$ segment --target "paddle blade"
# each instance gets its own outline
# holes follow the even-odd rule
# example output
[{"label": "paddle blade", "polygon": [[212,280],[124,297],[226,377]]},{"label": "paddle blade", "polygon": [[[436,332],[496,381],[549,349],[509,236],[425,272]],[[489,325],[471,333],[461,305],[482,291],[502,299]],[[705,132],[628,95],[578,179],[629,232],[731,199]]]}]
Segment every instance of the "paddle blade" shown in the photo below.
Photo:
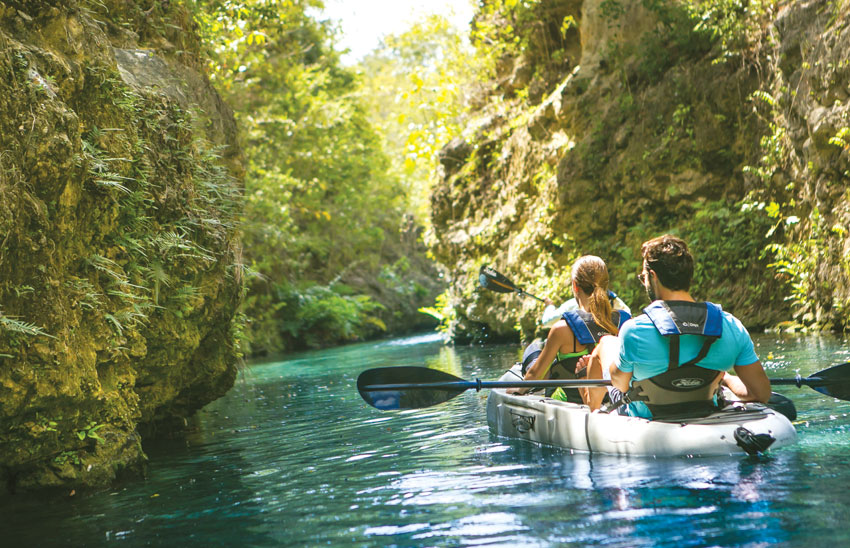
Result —
[{"label": "paddle blade", "polygon": [[797,420],[797,413],[796,408],[792,400],[780,394],[773,392],[766,406],[783,415],[791,421]]},{"label": "paddle blade", "polygon": [[480,268],[479,275],[479,282],[482,287],[500,293],[508,293],[521,291],[515,284],[498,272],[486,265],[484,265]]},{"label": "paddle blade", "polygon": [[809,384],[813,389],[825,395],[844,400],[850,400],[850,362],[833,366],[812,375],[808,379],[817,378],[822,380],[824,384],[816,385],[815,383]]},{"label": "paddle blade", "polygon": [[[435,405],[450,400],[470,387],[460,386],[456,388],[417,388],[416,384],[445,383],[463,383],[462,379],[441,371],[422,367],[399,366],[370,369],[360,374],[357,381],[357,388],[362,398],[370,405],[380,410],[418,409]],[[372,389],[383,385],[401,385],[407,386],[384,389]]]}]

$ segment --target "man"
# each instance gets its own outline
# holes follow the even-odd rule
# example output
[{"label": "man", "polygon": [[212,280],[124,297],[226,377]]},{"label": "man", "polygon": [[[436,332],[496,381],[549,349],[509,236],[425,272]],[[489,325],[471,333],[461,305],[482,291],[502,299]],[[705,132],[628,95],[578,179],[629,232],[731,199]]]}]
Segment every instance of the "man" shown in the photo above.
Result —
[{"label": "man", "polygon": [[[748,332],[738,319],[711,303],[697,302],[689,292],[695,261],[684,241],[672,235],[665,235],[645,242],[642,246],[643,267],[639,277],[652,303],[643,314],[624,323],[617,337],[603,337],[588,360],[588,378],[610,378],[615,390],[611,390],[612,400],[619,400],[622,393],[627,394],[627,414],[649,418],[658,417],[658,410],[675,410],[678,414],[684,409],[698,407],[709,408],[714,406],[714,391],[721,382],[742,401],[767,402],[771,395],[770,383],[756,354]],[[584,390],[584,398],[592,410],[599,409],[606,392],[606,388],[593,388]],[[733,366],[736,376],[726,372]]]}]

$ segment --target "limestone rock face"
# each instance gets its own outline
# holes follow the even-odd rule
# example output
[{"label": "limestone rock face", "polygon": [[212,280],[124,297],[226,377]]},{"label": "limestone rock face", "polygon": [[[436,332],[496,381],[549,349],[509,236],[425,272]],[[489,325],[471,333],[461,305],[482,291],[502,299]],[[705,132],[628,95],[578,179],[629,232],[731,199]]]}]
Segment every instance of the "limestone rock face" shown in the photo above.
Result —
[{"label": "limestone rock face", "polygon": [[[850,33],[847,29],[848,9],[825,2],[789,2],[776,12],[764,11],[743,37],[721,41],[698,29],[683,3],[587,0],[583,2],[551,1],[528,18],[534,26],[528,50],[500,61],[501,77],[464,135],[444,151],[443,175],[432,196],[433,254],[446,268],[451,284],[447,297],[457,314],[450,331],[455,340],[515,339],[517,328],[526,336],[534,335],[542,307],[537,301],[487,292],[477,286],[479,265],[488,263],[530,292],[556,301],[570,297],[569,267],[580,254],[596,254],[608,261],[612,287],[636,312],[648,302],[634,275],[640,270],[639,243],[669,231],[688,239],[698,260],[693,289],[696,297],[718,302],[752,328],[771,327],[793,319],[800,324],[837,328],[850,324],[850,263],[848,259],[850,219],[847,191],[849,130]],[[519,65],[533,74],[525,97],[508,84]],[[567,16],[577,24],[561,35],[554,31]],[[542,41],[554,45],[546,52],[531,46]],[[531,89],[543,90],[535,100]]]},{"label": "limestone rock face", "polygon": [[850,197],[847,190],[850,177],[850,34],[848,8],[821,2],[793,2],[776,16],[771,29],[776,39],[771,55],[771,79],[763,88],[774,98],[774,106],[765,114],[775,127],[768,135],[781,142],[781,153],[775,162],[761,164],[773,169],[773,175],[759,192],[761,199],[778,203],[777,220],[782,220],[785,259],[793,265],[795,316],[801,324],[836,330],[846,330],[850,324]]},{"label": "limestone rock face", "polygon": [[237,374],[232,322],[240,293],[239,246],[234,227],[239,210],[242,170],[233,117],[200,71],[190,16],[176,3],[146,3],[145,9],[127,1],[80,3],[73,0],[0,2],[0,349],[0,477],[10,491],[48,487],[75,488],[106,485],[123,473],[139,474],[145,468],[141,437],[166,432],[230,388]]}]

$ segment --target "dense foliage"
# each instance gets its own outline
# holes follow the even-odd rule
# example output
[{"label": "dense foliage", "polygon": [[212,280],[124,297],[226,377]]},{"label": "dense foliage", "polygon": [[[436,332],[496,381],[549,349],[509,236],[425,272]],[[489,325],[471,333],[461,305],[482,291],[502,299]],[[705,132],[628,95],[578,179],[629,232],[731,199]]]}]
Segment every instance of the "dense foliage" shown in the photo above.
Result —
[{"label": "dense foliage", "polygon": [[0,2],[0,274],[0,483],[8,490],[50,486],[104,486],[125,472],[140,473],[146,461],[140,438],[186,425],[184,419],[231,388],[237,372],[234,319],[241,291],[237,229],[243,201],[233,117],[198,69],[199,54],[191,14],[181,2],[140,4],[118,0]]},{"label": "dense foliage", "polygon": [[515,327],[530,335],[539,310],[533,305],[478,292],[474,273],[482,262],[494,264],[534,293],[564,298],[568,265],[576,256],[590,251],[608,259],[615,288],[636,308],[646,300],[635,279],[640,241],[664,232],[675,232],[691,242],[699,258],[694,290],[697,297],[717,299],[753,327],[840,327],[847,324],[846,237],[847,215],[841,201],[839,182],[848,172],[837,151],[846,149],[847,109],[842,107],[845,47],[835,30],[846,27],[846,1],[787,7],[773,1],[707,0],[602,0],[594,2],[519,0],[481,1],[471,32],[477,56],[492,61],[492,91],[478,105],[464,143],[450,147],[461,159],[436,187],[431,203],[437,243],[433,249],[437,260],[452,267],[453,283],[437,305],[456,339],[476,340],[511,335]]},{"label": "dense foliage", "polygon": [[359,80],[353,69],[343,67],[333,46],[333,28],[315,17],[321,2],[258,1],[226,2],[201,0],[197,15],[209,52],[210,69],[216,83],[234,109],[241,127],[247,161],[244,242],[246,264],[250,272],[244,310],[248,320],[247,338],[253,352],[272,352],[304,346],[319,346],[384,332],[388,322],[399,317],[403,301],[424,301],[431,293],[421,282],[407,280],[411,249],[402,249],[403,230],[413,230],[404,217],[407,192],[397,176],[393,176],[382,139],[369,119],[358,93]]},{"label": "dense foliage", "polygon": [[361,97],[376,128],[380,131],[391,159],[393,174],[402,181],[408,210],[412,212],[420,223],[427,224],[430,211],[430,189],[437,176],[440,152],[447,143],[462,132],[464,116],[476,96],[483,95],[481,75],[486,73],[487,65],[484,59],[476,54],[466,38],[466,32],[452,27],[444,17],[433,15],[415,22],[404,33],[386,36],[380,46],[363,60],[358,68],[361,75]]}]

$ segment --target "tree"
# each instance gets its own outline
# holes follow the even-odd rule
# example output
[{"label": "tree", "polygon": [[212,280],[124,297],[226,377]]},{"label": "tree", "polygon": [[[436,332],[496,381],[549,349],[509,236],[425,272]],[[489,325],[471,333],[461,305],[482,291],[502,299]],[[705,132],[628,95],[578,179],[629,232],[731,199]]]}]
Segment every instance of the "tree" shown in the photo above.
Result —
[{"label": "tree", "polygon": [[208,45],[211,76],[233,107],[242,129],[246,160],[246,210],[243,227],[246,262],[256,274],[249,284],[245,311],[251,321],[249,331],[257,346],[273,352],[299,341],[320,344],[359,337],[385,327],[371,313],[381,307],[369,297],[340,282],[353,269],[377,270],[380,266],[382,247],[387,235],[397,233],[402,223],[403,188],[391,174],[380,136],[371,125],[356,93],[357,75],[339,64],[339,54],[332,48],[333,28],[309,15],[309,9],[322,7],[318,1],[249,0],[242,2],[199,0],[198,20]]},{"label": "tree", "polygon": [[383,44],[361,62],[362,82],[360,94],[370,113],[370,119],[386,138],[386,147],[392,162],[392,172],[402,180],[408,201],[407,206],[421,224],[427,222],[431,184],[436,176],[439,150],[454,137],[459,135],[463,127],[463,116],[468,108],[471,96],[478,88],[479,74],[485,67],[469,44],[465,30],[453,28],[443,16],[431,15],[415,23],[403,33],[386,37]]}]

